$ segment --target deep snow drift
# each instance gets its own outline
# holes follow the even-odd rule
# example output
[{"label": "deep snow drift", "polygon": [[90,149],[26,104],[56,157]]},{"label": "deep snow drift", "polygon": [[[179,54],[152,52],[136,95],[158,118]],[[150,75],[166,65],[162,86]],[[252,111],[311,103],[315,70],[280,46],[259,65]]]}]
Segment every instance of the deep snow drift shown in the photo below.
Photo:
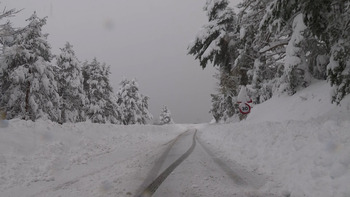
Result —
[{"label": "deep snow drift", "polygon": [[330,94],[331,88],[323,81],[314,84],[302,91],[291,97],[285,96],[275,97],[260,105],[253,106],[252,111],[248,118],[240,123],[221,124],[151,126],[134,126],[104,125],[88,123],[70,124],[61,125],[42,120],[33,123],[20,120],[3,121],[0,125],[0,194],[5,197],[26,196],[133,196],[141,184],[157,158],[161,154],[168,142],[189,128],[199,128],[197,136],[221,158],[233,162],[249,171],[265,175],[268,179],[267,183],[256,191],[250,191],[245,194],[250,196],[273,193],[279,196],[290,196],[294,197],[305,196],[325,197],[334,196],[345,197],[350,196],[350,121],[350,96],[346,97],[339,107],[330,103]]},{"label": "deep snow drift", "polygon": [[315,82],[314,84],[291,97],[287,96],[275,97],[260,105],[253,107],[252,112],[244,122],[226,125],[212,125],[202,130],[201,138],[214,148],[218,148],[225,157],[236,162],[250,170],[265,174],[271,178],[271,182],[265,185],[261,190],[265,190],[282,195],[289,195],[295,197],[303,196],[328,197],[333,196],[346,197],[350,196],[350,99],[348,95],[339,106],[330,103],[330,93],[331,89],[326,82]]}]

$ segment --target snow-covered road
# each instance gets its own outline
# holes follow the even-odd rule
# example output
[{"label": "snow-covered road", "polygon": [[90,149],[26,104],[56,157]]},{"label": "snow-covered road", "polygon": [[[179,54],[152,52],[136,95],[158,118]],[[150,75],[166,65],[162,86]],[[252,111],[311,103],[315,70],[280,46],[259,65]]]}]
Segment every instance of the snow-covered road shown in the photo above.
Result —
[{"label": "snow-covered road", "polygon": [[[152,179],[154,182],[143,184],[141,194],[136,196],[141,197],[151,196],[158,197],[167,196],[171,197],[184,196],[221,197],[225,196],[229,197],[234,196],[275,196],[271,194],[260,194],[256,192],[265,182],[265,176],[259,175],[247,171],[235,163],[226,161],[219,157],[196,136],[197,129],[190,129],[174,140],[164,152],[166,153],[160,159],[163,165],[158,169],[160,175],[156,178]],[[149,175],[154,176],[154,171]]]},{"label": "snow-covered road", "polygon": [[[157,166],[152,169],[156,169],[160,172],[159,174],[153,171],[148,175],[152,176],[157,175],[157,178],[147,178],[146,180],[151,182],[146,182],[143,184],[144,188],[140,187],[142,192],[136,196],[144,197],[145,196],[149,196],[153,195],[166,178],[192,153],[196,145],[195,139],[196,131],[192,132],[188,130],[182,134],[175,139],[164,152],[162,156],[159,159],[160,162],[157,162]],[[189,144],[190,146],[186,151]],[[191,135],[193,137],[188,137]]]},{"label": "snow-covered road", "polygon": [[60,125],[45,121],[30,122],[14,120],[9,122],[9,126],[0,130],[0,197],[43,197],[48,196],[52,197],[99,196],[133,196],[144,180],[148,173],[169,145],[175,138],[187,129],[181,125],[157,126],[130,126],[102,125],[85,123],[72,125]]},{"label": "snow-covered road", "polygon": [[[127,196],[147,196],[143,191],[163,173],[167,174],[157,187],[153,196],[157,197],[164,196],[170,197],[185,196],[221,197],[226,196],[269,196],[265,194],[258,195],[255,191],[264,184],[264,176],[249,172],[235,163],[221,158],[214,148],[208,146],[195,134],[203,132],[199,126],[188,125],[164,127],[148,127],[147,131],[126,127],[105,127],[104,136],[97,137],[94,125],[82,125],[75,131],[69,126],[60,128],[55,125],[52,132],[49,125],[33,123],[26,132],[15,129],[23,126],[10,123],[10,127],[1,134],[26,135],[27,139],[33,138],[36,144],[31,153],[24,157],[20,154],[12,159],[17,162],[9,166],[10,157],[5,157],[2,175],[3,179],[14,175],[12,184],[8,184],[7,189],[3,189],[1,196],[55,197],[84,196]],[[20,146],[16,145],[9,148],[9,152],[19,150]],[[33,143],[23,144],[23,146],[32,147]],[[126,131],[124,136],[123,130],[127,128],[134,131]],[[69,136],[69,141],[65,138]],[[45,163],[40,163],[41,159]]]}]

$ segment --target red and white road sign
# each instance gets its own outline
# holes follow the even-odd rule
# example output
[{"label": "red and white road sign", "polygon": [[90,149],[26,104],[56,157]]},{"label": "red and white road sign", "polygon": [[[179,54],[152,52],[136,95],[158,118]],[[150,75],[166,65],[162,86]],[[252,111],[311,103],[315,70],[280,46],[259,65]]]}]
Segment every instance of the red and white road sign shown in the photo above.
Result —
[{"label": "red and white road sign", "polygon": [[245,114],[246,114],[250,113],[251,109],[251,105],[250,107],[249,103],[253,103],[252,102],[251,98],[249,101],[243,103],[240,101],[236,102],[239,104],[239,109],[240,113]]},{"label": "red and white road sign", "polygon": [[240,103],[239,108],[239,109],[242,114],[246,114],[250,113],[251,109],[251,106],[249,104],[245,103]]}]

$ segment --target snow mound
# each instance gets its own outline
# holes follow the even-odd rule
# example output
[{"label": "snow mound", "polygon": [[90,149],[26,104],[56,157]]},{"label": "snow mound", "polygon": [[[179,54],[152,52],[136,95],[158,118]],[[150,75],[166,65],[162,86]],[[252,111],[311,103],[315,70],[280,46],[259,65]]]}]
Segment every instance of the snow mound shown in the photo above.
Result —
[{"label": "snow mound", "polygon": [[325,197],[334,196],[350,196],[350,189],[348,185],[350,178],[350,96],[345,97],[340,106],[330,103],[329,93],[331,89],[326,82],[317,82],[291,97],[285,96],[274,97],[267,102],[254,106],[251,113],[245,121],[233,124],[211,125],[201,130],[200,137],[225,157],[247,168],[247,170],[261,173],[270,177],[264,186],[260,188],[261,192],[265,192],[294,197],[305,196]]},{"label": "snow mound", "polygon": [[251,112],[247,118],[247,121],[254,122],[259,122],[270,121],[277,122],[289,120],[304,120],[306,121],[311,119],[320,118],[323,120],[349,120],[350,114],[350,96],[345,97],[339,106],[331,103],[331,98],[330,93],[332,89],[329,84],[325,81],[317,81],[308,87],[298,92],[292,96],[283,95],[275,96],[263,103],[259,105],[254,106]]}]

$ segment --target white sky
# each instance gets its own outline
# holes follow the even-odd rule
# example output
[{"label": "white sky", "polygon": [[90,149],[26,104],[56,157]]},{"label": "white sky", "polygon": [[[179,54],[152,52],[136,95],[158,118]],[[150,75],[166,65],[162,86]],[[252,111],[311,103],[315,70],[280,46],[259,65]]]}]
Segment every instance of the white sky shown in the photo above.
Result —
[{"label": "white sky", "polygon": [[[11,19],[16,27],[26,25],[25,21],[35,10],[39,17],[49,16],[44,32],[49,34],[49,39],[54,54],[58,54],[61,47],[68,41],[73,45],[78,58],[82,61],[90,61],[95,57],[101,62],[111,66],[111,84],[116,92],[123,77],[130,78],[136,78],[139,82],[141,93],[150,97],[149,106],[154,118],[158,118],[162,106],[167,104],[176,123],[189,123],[208,122],[211,118],[209,111],[211,105],[210,94],[215,92],[215,80],[212,76],[216,70],[210,65],[203,71],[193,56],[187,55],[187,47],[190,41],[194,39],[200,27],[206,23],[207,17],[202,9],[206,0],[90,0],[1,0],[0,8],[9,8],[24,9],[16,17]],[[233,5],[236,0],[231,0]]]}]

